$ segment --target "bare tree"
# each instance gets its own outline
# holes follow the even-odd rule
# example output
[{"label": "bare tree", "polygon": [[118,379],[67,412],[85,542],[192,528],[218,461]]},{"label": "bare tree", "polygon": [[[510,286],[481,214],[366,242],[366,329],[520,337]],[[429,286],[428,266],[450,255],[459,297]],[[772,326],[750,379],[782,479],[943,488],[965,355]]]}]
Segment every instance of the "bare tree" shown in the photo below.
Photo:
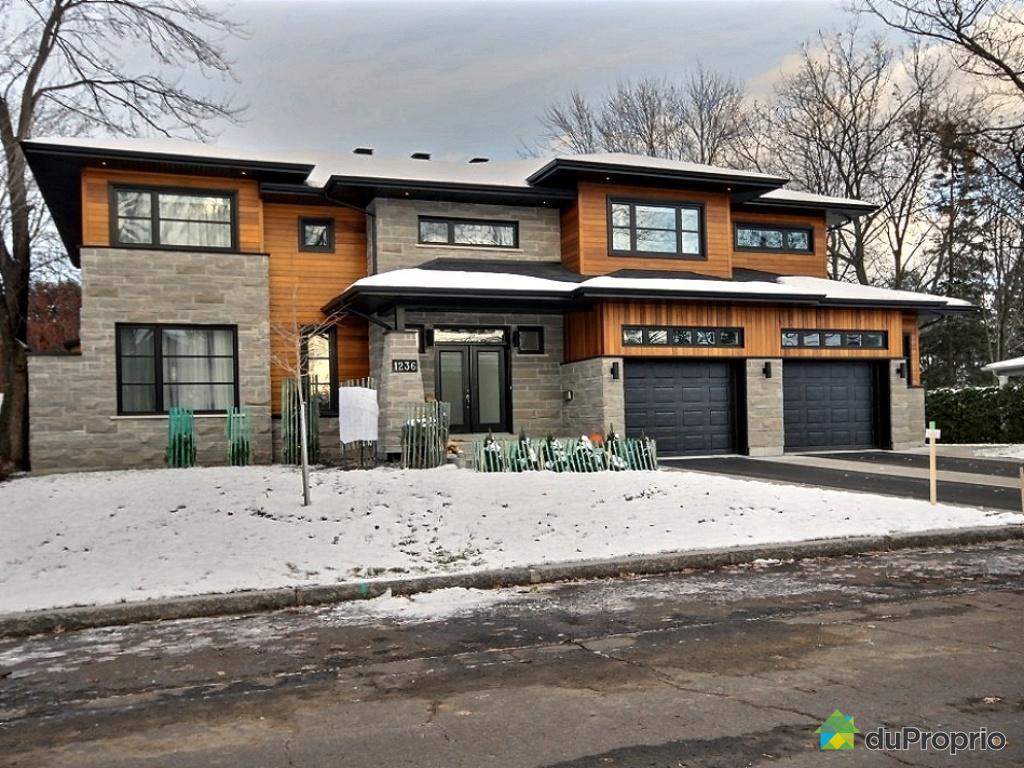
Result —
[{"label": "bare tree", "polygon": [[705,68],[702,63],[698,63],[697,70],[691,74],[683,89],[682,100],[678,108],[684,154],[693,161],[710,165],[729,165],[735,161],[735,147],[744,132],[746,117],[744,106],[744,89],[738,81]]},{"label": "bare tree", "polygon": [[[183,84],[179,71],[230,77],[231,70],[222,45],[224,38],[243,31],[219,12],[190,0],[0,0],[0,144],[2,148],[0,215],[0,345],[5,351],[2,374],[7,389],[0,415],[0,460],[23,466],[27,460],[27,308],[35,253],[47,228],[45,209],[31,183],[19,142],[53,130],[65,135],[97,130],[115,135],[183,133],[205,139],[217,121],[238,119],[241,110],[229,100],[200,95]],[[147,52],[160,73],[133,71],[123,58],[126,50]]]},{"label": "bare tree", "polygon": [[645,78],[619,81],[599,102],[588,101],[577,89],[571,92],[567,101],[549,105],[539,119],[544,129],[540,151],[551,150],[574,153],[619,152],[713,164],[730,164],[735,156],[734,145],[740,138],[745,119],[743,87],[737,81],[699,66],[684,83],[677,84],[665,78]]},{"label": "bare tree", "polygon": [[342,311],[336,311],[313,323],[299,323],[297,312],[297,288],[293,288],[291,303],[292,311],[289,319],[271,323],[272,348],[271,359],[272,364],[294,382],[298,400],[301,479],[304,507],[311,504],[309,476],[309,440],[307,410],[308,373],[307,346],[309,339],[324,333],[338,324],[347,314]]}]

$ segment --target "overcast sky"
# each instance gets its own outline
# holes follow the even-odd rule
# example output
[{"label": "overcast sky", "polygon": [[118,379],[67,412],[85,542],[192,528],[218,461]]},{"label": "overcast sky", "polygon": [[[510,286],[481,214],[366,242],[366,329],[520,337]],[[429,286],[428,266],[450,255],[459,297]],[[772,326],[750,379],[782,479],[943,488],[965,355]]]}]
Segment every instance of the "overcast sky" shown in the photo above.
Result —
[{"label": "overcast sky", "polygon": [[801,41],[849,23],[840,0],[596,0],[553,2],[549,0],[463,0],[459,2],[418,0],[235,0],[230,16],[248,23],[251,39],[229,43],[240,81],[239,98],[250,105],[246,124],[226,129],[218,141],[227,145],[342,150],[371,145],[384,155],[428,151],[438,158],[460,159],[478,154],[497,159],[516,157],[521,140],[532,142],[540,132],[537,116],[547,103],[564,97],[575,86],[589,94],[600,94],[618,79],[646,75],[683,76],[697,61],[763,88]]}]

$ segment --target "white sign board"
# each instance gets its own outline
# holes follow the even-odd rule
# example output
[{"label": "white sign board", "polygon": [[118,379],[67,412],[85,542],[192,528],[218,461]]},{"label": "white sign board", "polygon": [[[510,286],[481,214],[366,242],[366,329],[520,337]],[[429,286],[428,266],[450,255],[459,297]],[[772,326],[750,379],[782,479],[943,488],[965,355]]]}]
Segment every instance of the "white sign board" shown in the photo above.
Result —
[{"label": "white sign board", "polygon": [[941,430],[937,428],[931,428],[927,429],[926,428],[925,437],[926,440],[931,440],[936,441],[941,438]]}]

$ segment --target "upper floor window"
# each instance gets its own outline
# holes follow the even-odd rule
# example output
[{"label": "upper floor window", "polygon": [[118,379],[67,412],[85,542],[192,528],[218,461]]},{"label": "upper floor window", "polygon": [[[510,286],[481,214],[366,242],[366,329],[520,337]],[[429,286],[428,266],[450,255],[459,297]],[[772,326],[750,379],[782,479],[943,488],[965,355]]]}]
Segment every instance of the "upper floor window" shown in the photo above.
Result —
[{"label": "upper floor window", "polygon": [[745,224],[737,224],[735,228],[735,249],[740,250],[777,251],[805,253],[813,253],[813,228],[772,226]]},{"label": "upper floor window", "polygon": [[140,325],[117,325],[117,364],[118,412],[124,414],[164,414],[174,406],[200,412],[224,411],[238,405],[237,374],[238,363],[235,327]]},{"label": "upper floor window", "polygon": [[319,252],[334,252],[334,219],[325,219],[303,218],[299,220],[299,247],[300,251]]},{"label": "upper floor window", "polygon": [[619,200],[609,200],[609,225],[610,251],[614,254],[657,257],[696,259],[704,258],[703,215],[703,206],[695,203],[675,204]]},{"label": "upper floor window", "polygon": [[510,248],[518,248],[519,244],[518,222],[433,217],[421,216],[419,220],[419,243],[424,244],[436,244],[460,246],[472,246]]},{"label": "upper floor window", "polygon": [[148,189],[133,187],[111,187],[111,241],[113,245],[232,250],[236,249],[236,195],[232,192],[218,192],[170,189]]}]

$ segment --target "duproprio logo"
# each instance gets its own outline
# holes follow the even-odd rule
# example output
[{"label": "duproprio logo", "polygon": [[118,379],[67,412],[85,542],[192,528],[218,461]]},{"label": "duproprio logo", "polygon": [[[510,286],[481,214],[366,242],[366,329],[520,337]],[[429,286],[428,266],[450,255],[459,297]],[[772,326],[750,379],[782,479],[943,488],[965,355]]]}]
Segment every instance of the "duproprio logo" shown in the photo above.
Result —
[{"label": "duproprio logo", "polygon": [[853,716],[847,716],[837,709],[815,731],[819,736],[819,749],[823,751],[850,751],[854,749],[854,737],[861,732],[855,726]]}]

